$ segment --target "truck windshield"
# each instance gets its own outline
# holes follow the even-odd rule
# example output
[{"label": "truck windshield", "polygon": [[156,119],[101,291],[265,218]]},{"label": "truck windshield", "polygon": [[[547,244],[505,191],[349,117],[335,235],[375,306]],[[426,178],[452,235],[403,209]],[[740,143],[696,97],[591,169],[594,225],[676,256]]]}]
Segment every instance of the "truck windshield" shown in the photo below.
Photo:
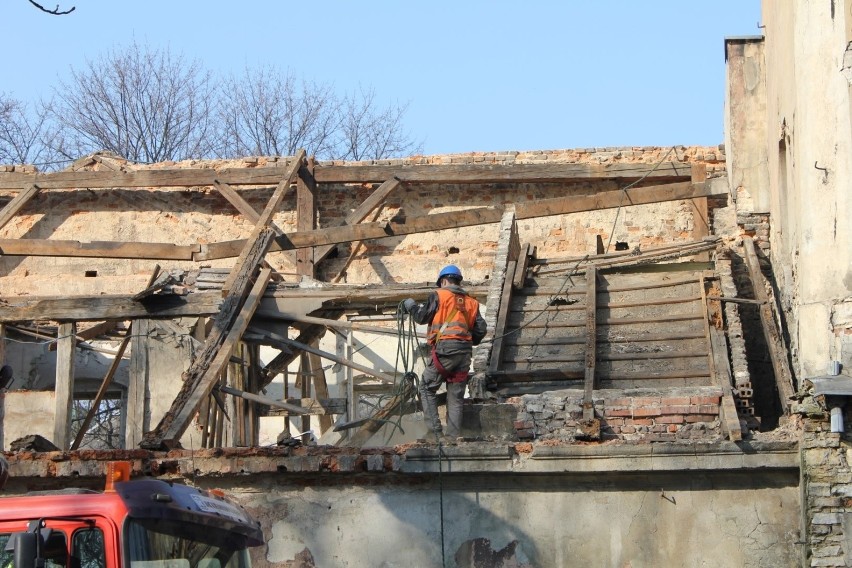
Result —
[{"label": "truck windshield", "polygon": [[206,525],[171,521],[160,519],[129,519],[125,527],[127,552],[131,568],[250,568],[250,561],[244,537]]}]

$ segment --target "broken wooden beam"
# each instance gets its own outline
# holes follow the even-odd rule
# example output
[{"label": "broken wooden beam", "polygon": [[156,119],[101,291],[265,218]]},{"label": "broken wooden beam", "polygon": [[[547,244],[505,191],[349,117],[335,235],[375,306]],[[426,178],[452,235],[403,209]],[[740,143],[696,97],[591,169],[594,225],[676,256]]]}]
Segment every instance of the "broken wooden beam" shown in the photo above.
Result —
[{"label": "broken wooden beam", "polygon": [[230,358],[231,351],[246,329],[253,314],[258,305],[271,276],[270,269],[262,269],[247,296],[245,294],[251,284],[248,274],[257,263],[247,262],[243,268],[243,275],[236,279],[234,289],[223,302],[223,308],[214,320],[213,327],[205,342],[204,348],[188,370],[183,373],[183,384],[169,411],[165,414],[156,428],[146,434],[141,446],[148,449],[157,449],[177,446],[179,438],[190,424],[203,398],[209,396],[215,384]]},{"label": "broken wooden beam", "polygon": [[780,330],[776,323],[774,308],[765,289],[765,280],[761,271],[753,240],[746,236],[743,240],[743,245],[745,261],[756,299],[761,303],[758,309],[764,335],[773,369],[781,405],[785,415],[790,412],[791,398],[794,394],[792,373],[787,358],[787,353]]}]

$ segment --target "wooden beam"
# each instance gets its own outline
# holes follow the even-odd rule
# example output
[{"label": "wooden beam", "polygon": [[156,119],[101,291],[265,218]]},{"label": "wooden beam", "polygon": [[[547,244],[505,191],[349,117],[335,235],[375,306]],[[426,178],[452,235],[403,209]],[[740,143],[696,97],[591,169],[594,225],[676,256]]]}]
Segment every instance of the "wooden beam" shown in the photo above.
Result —
[{"label": "wooden beam", "polygon": [[[317,214],[316,183],[313,177],[313,163],[311,159],[308,164],[300,170],[296,181],[297,185],[296,222],[298,231],[311,231],[317,228],[316,224]],[[301,248],[296,251],[296,270],[298,275],[314,278],[316,274],[313,248]]]},{"label": "wooden beam", "polygon": [[[497,207],[479,208],[408,218],[405,223],[382,222],[364,223],[348,226],[319,229],[312,231],[298,231],[287,235],[290,243],[283,246],[278,241],[271,250],[286,250],[364,240],[377,239],[500,222],[504,209]],[[685,182],[663,185],[604,192],[595,195],[577,196],[540,200],[534,203],[515,205],[516,219],[524,219],[619,207],[688,199],[701,196],[728,195],[715,186]],[[206,245],[204,261],[235,256],[245,241],[237,240]]]},{"label": "wooden beam", "polygon": [[[575,369],[563,368],[551,369],[503,370],[489,375],[498,383],[531,382],[547,381],[558,379],[583,381],[585,374],[584,369],[579,366]],[[649,371],[625,372],[612,373],[607,371],[597,370],[596,375],[599,382],[610,381],[676,380],[691,378],[698,378],[711,379],[710,371],[706,370],[686,370],[653,372]]]},{"label": "wooden beam", "polygon": [[311,408],[306,408],[302,405],[298,405],[287,402],[283,402],[259,395],[247,392],[224,385],[217,385],[214,389],[243,399],[283,410],[288,414],[296,414],[300,415],[319,414],[319,412],[311,412]]},{"label": "wooden beam", "polygon": [[[273,194],[260,216],[250,236],[246,240],[238,258],[223,286],[222,291],[223,296],[228,294],[242,274],[253,274],[255,267],[260,265],[266,253],[270,249],[274,232],[269,226],[273,216],[298,172],[305,158],[305,151],[301,150],[287,172],[285,176],[278,184]],[[247,271],[245,265],[249,266]]]},{"label": "wooden beam", "polygon": [[70,440],[73,404],[75,371],[75,365],[76,323],[61,323],[58,328],[55,385],[55,395],[54,436],[53,443],[62,450],[67,450],[70,446]]},{"label": "wooden beam", "polygon": [[274,185],[280,180],[286,167],[290,166],[297,157],[288,159],[286,164],[279,162],[279,166],[256,168],[230,168],[219,170],[208,168],[186,168],[115,171],[85,171],[42,173],[0,173],[0,190],[17,190],[35,182],[42,190],[50,189],[84,188],[91,189],[211,186],[216,180],[232,185]]},{"label": "wooden beam", "polygon": [[[354,322],[309,316],[300,314],[284,312],[280,313],[265,312],[259,309],[254,316],[257,318],[267,318],[279,320],[315,324],[338,329],[349,329],[371,333],[391,335],[397,336],[398,334],[396,327],[384,327],[374,326],[358,322]],[[428,337],[423,333],[418,333],[418,337],[423,338]]]},{"label": "wooden beam", "polygon": [[[392,178],[385,181],[368,197],[354,210],[347,215],[344,220],[344,225],[353,225],[362,222],[373,210],[378,208],[382,204],[389,194],[401,184],[400,180],[396,178]],[[315,249],[315,257],[314,259],[317,264],[326,257],[333,248],[334,245],[323,245]]]},{"label": "wooden beam", "polygon": [[134,322],[131,338],[131,353],[129,365],[129,377],[128,381],[125,438],[125,448],[135,448],[142,440],[145,433],[150,426],[149,364],[148,338],[151,326],[149,320],[141,319]]},{"label": "wooden beam", "polygon": [[507,265],[500,299],[499,310],[494,329],[494,335],[488,368],[488,372],[494,372],[500,368],[502,361],[503,349],[507,324],[509,307],[511,303],[511,295],[513,287],[514,274],[517,264],[517,260],[510,260]]},{"label": "wooden beam", "polygon": [[586,339],[584,359],[585,363],[583,410],[583,421],[589,421],[594,419],[594,406],[593,395],[595,387],[595,371],[597,356],[597,332],[596,328],[597,300],[596,286],[597,274],[595,267],[589,266],[586,272]]},{"label": "wooden beam", "polygon": [[525,284],[527,272],[529,266],[529,262],[535,248],[535,247],[528,243],[527,243],[521,247],[518,259],[518,263],[516,267],[513,282],[513,287],[519,290],[523,288]]},{"label": "wooden beam", "polygon": [[271,269],[262,269],[244,302],[242,300],[245,291],[250,283],[249,277],[237,278],[235,288],[223,303],[223,308],[216,318],[203,350],[183,376],[183,385],[171,407],[154,430],[146,434],[141,446],[150,449],[175,446],[178,439],[190,424],[203,398],[209,396],[216,382],[230,359],[231,351],[246,329],[253,314],[258,305],[271,276]]},{"label": "wooden beam", "polygon": [[202,292],[190,294],[186,296],[164,295],[155,296],[143,302],[134,302],[127,296],[105,296],[56,298],[4,298],[5,302],[0,305],[0,322],[9,323],[41,320],[72,321],[130,320],[144,318],[162,318],[169,319],[187,316],[210,316],[219,312],[223,302],[220,292]]},{"label": "wooden beam", "polygon": [[744,255],[750,279],[755,293],[755,297],[761,304],[758,308],[763,331],[772,364],[781,405],[785,414],[789,414],[791,402],[790,397],[794,395],[792,375],[786,356],[787,351],[775,319],[774,306],[770,301],[765,288],[765,281],[762,274],[752,238],[747,236],[743,240]]},{"label": "wooden beam", "polygon": [[83,242],[72,240],[27,239],[0,239],[0,256],[37,256],[130,259],[167,260],[193,260],[195,255],[201,253],[202,245],[177,245],[170,243],[157,243],[102,241]]},{"label": "wooden beam", "polygon": [[319,356],[330,361],[355,369],[378,379],[387,384],[395,384],[395,377],[353,362],[328,352],[320,350],[305,343],[282,336],[272,332],[257,330],[253,330],[253,334],[267,337],[271,340],[296,349]]},{"label": "wooden beam", "polygon": [[34,183],[30,183],[10,201],[6,205],[0,212],[0,230],[42,189]]},{"label": "wooden beam", "polygon": [[[312,397],[320,399],[329,399],[329,393],[325,373],[320,356],[312,352],[308,357],[310,363],[311,373],[313,380],[313,386]],[[331,416],[324,414],[319,416],[320,434],[322,435],[332,427],[333,423]],[[318,347],[317,342],[315,342],[313,347]]]},{"label": "wooden beam", "polygon": [[[707,197],[699,197],[691,200],[693,216],[693,239],[701,239],[710,235],[712,231],[710,224],[708,201]],[[692,183],[704,183],[707,177],[706,172],[706,164],[700,163],[692,164],[691,171],[691,179]],[[695,260],[706,262],[710,261],[710,252],[702,252],[695,255]]]},{"label": "wooden beam", "polygon": [[415,389],[412,381],[405,380],[401,386],[400,392],[392,398],[377,412],[372,416],[367,419],[360,429],[350,436],[348,443],[349,445],[359,447],[364,445],[390,418],[401,406],[408,402],[413,400],[415,395]]},{"label": "wooden beam", "polygon": [[[325,399],[303,398],[301,399],[286,399],[285,403],[297,407],[301,413],[320,416],[329,416],[337,414],[346,414],[347,402],[345,398],[331,398]],[[273,407],[267,411],[267,416],[285,416],[290,414],[290,411]],[[262,405],[267,403],[259,401]]]},{"label": "wooden beam", "polygon": [[450,184],[479,183],[533,183],[582,181],[593,179],[610,179],[633,180],[645,176],[656,179],[687,180],[691,174],[691,164],[668,162],[655,169],[655,164],[617,163],[603,164],[470,164],[387,166],[376,165],[360,166],[328,166],[318,167],[315,174],[318,183],[377,182],[396,177],[407,183],[445,183]]}]

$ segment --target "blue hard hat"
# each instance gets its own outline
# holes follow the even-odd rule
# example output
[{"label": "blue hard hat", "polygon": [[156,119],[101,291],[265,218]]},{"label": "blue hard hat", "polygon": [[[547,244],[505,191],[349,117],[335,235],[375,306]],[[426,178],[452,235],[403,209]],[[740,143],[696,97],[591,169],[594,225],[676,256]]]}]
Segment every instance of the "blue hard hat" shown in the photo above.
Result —
[{"label": "blue hard hat", "polygon": [[454,277],[460,279],[458,280],[463,280],[461,270],[457,266],[453,265],[448,265],[442,269],[439,273],[436,283],[439,286],[442,278],[448,276]]}]

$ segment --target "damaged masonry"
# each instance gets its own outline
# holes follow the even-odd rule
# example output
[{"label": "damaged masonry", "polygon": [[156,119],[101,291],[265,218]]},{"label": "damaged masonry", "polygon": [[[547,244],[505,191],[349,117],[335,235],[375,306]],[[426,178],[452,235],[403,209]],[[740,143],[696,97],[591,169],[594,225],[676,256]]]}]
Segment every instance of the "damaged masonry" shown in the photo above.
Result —
[{"label": "damaged masonry", "polygon": [[[267,546],[252,550],[254,566],[694,566],[849,566],[852,478],[846,429],[852,353],[848,190],[838,179],[849,167],[850,131],[824,124],[848,124],[849,105],[831,105],[841,118],[796,113],[788,68],[821,72],[796,43],[769,36],[726,40],[726,141],[715,147],[635,147],[466,154],[351,163],[317,162],[305,155],[141,165],[105,153],[87,156],[61,172],[41,173],[28,166],[4,166],[0,172],[0,432],[6,495],[55,488],[99,486],[107,460],[131,460],[133,475],[225,490],[260,521]],[[475,351],[460,439],[451,445],[430,443],[414,382],[424,369],[424,332],[398,310],[405,298],[425,299],[445,264],[462,267],[465,289],[479,301],[489,332]],[[852,12],[808,5],[799,15],[764,7],[766,30],[798,30],[795,19],[825,52],[848,44],[831,20]],[[848,83],[832,67],[818,87],[848,102]]]}]

